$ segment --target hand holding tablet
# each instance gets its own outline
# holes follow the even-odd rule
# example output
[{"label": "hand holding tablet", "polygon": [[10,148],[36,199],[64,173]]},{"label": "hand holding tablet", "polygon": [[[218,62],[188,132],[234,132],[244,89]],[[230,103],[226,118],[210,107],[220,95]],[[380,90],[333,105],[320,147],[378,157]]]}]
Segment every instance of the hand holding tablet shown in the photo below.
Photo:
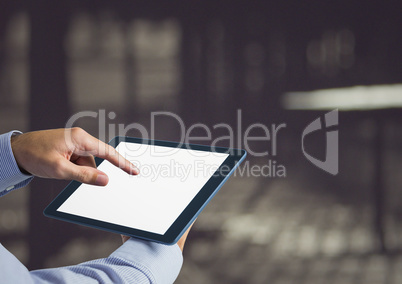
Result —
[{"label": "hand holding tablet", "polygon": [[97,169],[109,175],[109,183],[104,187],[98,187],[73,181],[66,188],[44,211],[45,215],[51,217],[118,233],[148,240],[169,244],[176,243],[206,205],[236,168],[246,155],[245,151],[226,148],[222,148],[134,138],[126,137],[116,137],[109,143],[125,158],[140,168],[140,174],[136,176],[129,175],[105,160],[96,158]]}]

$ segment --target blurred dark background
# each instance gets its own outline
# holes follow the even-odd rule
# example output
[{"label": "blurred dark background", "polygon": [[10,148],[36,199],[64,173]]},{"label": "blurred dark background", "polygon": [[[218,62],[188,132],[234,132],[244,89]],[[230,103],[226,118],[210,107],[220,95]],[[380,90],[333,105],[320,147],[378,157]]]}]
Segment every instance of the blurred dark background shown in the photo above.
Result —
[{"label": "blurred dark background", "polygon": [[[147,1],[35,1],[9,0],[0,2],[0,133],[16,129],[24,131],[63,127],[71,115],[83,110],[113,112],[117,115],[106,120],[111,124],[139,122],[149,129],[151,111],[171,111],[181,116],[187,126],[200,121],[211,127],[217,123],[227,123],[235,127],[237,110],[241,109],[243,130],[252,123],[259,122],[266,125],[286,123],[287,127],[279,134],[277,155],[263,158],[249,157],[250,164],[264,165],[270,159],[286,167],[286,177],[233,177],[202,213],[190,234],[185,250],[185,262],[177,283],[398,283],[402,280],[401,192],[401,104],[374,110],[341,111],[339,115],[339,175],[333,176],[315,167],[302,156],[300,136],[303,130],[312,120],[323,115],[327,110],[287,110],[281,102],[285,93],[362,85],[398,86],[402,81],[402,4],[398,1]],[[15,191],[0,199],[0,242],[31,269],[68,265],[109,255],[120,243],[120,236],[44,218],[42,211],[67,183],[35,179],[28,188]],[[158,120],[154,139],[177,140],[179,130],[176,121],[166,118]],[[324,158],[325,136],[311,137],[309,151]],[[98,120],[87,118],[79,121],[79,125],[95,136],[100,137]],[[253,143],[256,150],[268,149],[264,143]],[[108,129],[104,141],[114,133]],[[396,96],[402,97],[402,87]]]}]

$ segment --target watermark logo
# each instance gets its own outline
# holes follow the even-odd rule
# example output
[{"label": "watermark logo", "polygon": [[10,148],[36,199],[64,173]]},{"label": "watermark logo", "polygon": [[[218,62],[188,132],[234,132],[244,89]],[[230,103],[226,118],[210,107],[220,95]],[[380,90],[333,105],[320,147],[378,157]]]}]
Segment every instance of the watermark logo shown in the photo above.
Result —
[{"label": "watermark logo", "polygon": [[[246,161],[237,169],[237,173],[242,176],[283,178],[287,177],[287,169],[278,159],[278,147],[287,127],[286,123],[266,125],[260,122],[256,122],[246,125],[242,120],[242,109],[237,110],[236,124],[232,125],[222,122],[211,126],[201,123],[186,125],[183,119],[177,114],[166,111],[151,112],[149,129],[139,123],[123,124],[114,123],[117,114],[101,109],[97,112],[93,111],[83,111],[75,114],[66,122],[66,145],[73,145],[70,128],[74,127],[79,119],[97,119],[98,133],[99,140],[107,142],[117,135],[126,136],[134,132],[138,138],[155,140],[156,127],[160,121],[170,120],[171,127],[179,130],[176,141],[180,145],[175,149],[164,150],[154,147],[148,147],[148,144],[141,145],[131,144],[126,144],[125,158],[135,161],[147,151],[152,156],[169,157],[180,150],[183,145],[196,160],[203,161],[208,155],[219,156],[220,152],[210,154],[206,152],[192,150],[190,145],[195,141],[210,145],[213,149],[224,142],[233,154],[239,149],[243,149],[247,151],[250,157],[254,158],[253,163]],[[303,154],[313,165],[333,175],[338,175],[338,110],[334,110],[325,114],[324,119],[317,118],[306,127],[302,133],[301,140]],[[307,153],[305,146],[305,138],[317,131],[326,131],[326,155],[323,161]],[[173,176],[186,177],[188,169],[166,161],[166,167],[154,168],[154,165],[142,164],[142,173],[144,177],[148,173],[162,176],[166,173]],[[173,174],[165,169],[170,168],[179,169]],[[210,166],[205,165],[205,170],[209,173]],[[200,165],[192,166],[198,169]]]},{"label": "watermark logo", "polygon": [[339,124],[338,117],[338,110],[333,110],[333,111],[326,113],[324,118],[325,122],[326,138],[326,155],[324,161],[319,160],[306,152],[305,147],[304,140],[306,136],[314,132],[322,129],[322,125],[321,118],[317,118],[307,126],[304,130],[302,134],[302,151],[306,158],[316,166],[329,173],[333,175],[337,175],[339,170],[339,163],[338,159],[339,153],[339,131],[332,129]]}]

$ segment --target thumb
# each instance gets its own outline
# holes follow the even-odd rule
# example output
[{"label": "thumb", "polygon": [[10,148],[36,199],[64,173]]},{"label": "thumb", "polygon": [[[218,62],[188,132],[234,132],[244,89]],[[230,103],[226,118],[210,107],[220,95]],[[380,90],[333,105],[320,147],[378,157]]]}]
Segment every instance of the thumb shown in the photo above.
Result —
[{"label": "thumb", "polygon": [[65,169],[64,174],[64,179],[69,179],[88,184],[94,185],[103,186],[107,185],[109,179],[107,175],[101,171],[95,168],[87,166],[80,166],[72,163],[72,162],[65,160],[66,165],[63,168]]}]

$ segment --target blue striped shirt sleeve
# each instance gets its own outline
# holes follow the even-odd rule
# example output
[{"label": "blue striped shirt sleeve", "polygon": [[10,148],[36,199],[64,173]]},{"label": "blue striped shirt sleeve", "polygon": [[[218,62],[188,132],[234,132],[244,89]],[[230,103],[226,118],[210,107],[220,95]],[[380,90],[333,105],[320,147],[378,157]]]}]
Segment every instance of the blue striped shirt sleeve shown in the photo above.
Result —
[{"label": "blue striped shirt sleeve", "polygon": [[57,268],[45,269],[30,271],[9,252],[4,247],[0,245],[0,274],[5,283],[75,283],[133,283],[148,284],[152,283],[165,284],[170,284],[175,281],[180,271],[183,260],[181,251],[178,245],[169,246],[136,239],[130,239],[108,257],[106,258],[89,261],[76,265]]},{"label": "blue striped shirt sleeve", "polygon": [[12,135],[20,134],[22,132],[16,131],[11,131],[7,133],[0,135],[0,197],[14,189],[22,187],[28,184],[32,180],[33,176],[23,174],[20,170],[15,159],[12,151],[11,144],[10,140]]}]

